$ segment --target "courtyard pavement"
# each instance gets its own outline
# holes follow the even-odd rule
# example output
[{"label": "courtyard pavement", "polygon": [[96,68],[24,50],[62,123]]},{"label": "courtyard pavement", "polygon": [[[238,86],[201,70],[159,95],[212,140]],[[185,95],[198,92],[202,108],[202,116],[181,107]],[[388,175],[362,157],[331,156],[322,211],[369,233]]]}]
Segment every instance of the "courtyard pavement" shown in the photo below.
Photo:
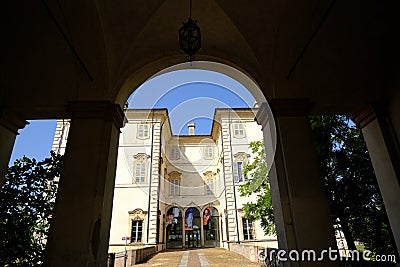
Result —
[{"label": "courtyard pavement", "polygon": [[207,267],[211,266],[220,267],[253,267],[260,266],[260,264],[250,261],[246,258],[236,253],[226,250],[222,248],[205,248],[201,249],[181,250],[169,250],[160,252],[152,257],[146,263],[137,264],[137,266],[144,267],[150,266],[171,267]]}]

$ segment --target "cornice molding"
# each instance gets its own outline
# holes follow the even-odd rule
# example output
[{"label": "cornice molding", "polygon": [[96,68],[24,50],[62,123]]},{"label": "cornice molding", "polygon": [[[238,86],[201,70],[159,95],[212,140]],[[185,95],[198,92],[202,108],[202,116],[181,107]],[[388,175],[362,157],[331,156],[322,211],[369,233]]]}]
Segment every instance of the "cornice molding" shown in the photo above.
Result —
[{"label": "cornice molding", "polygon": [[259,125],[260,125],[264,128],[267,124],[269,120],[274,120],[274,117],[294,117],[305,116],[309,115],[312,107],[312,102],[308,99],[300,98],[298,99],[273,99],[268,102],[263,102],[259,108],[255,119]]},{"label": "cornice molding", "polygon": [[150,159],[150,156],[144,153],[139,153],[135,155],[134,154],[133,158],[138,161],[146,161],[149,157]]},{"label": "cornice molding", "polygon": [[18,115],[17,113],[10,111],[3,107],[0,107],[0,125],[12,132],[18,135],[18,131],[19,129],[23,129],[29,122],[25,120]]},{"label": "cornice molding", "polygon": [[112,121],[118,128],[122,128],[124,124],[127,120],[122,109],[120,105],[116,104],[113,104],[109,101],[70,101],[66,106],[66,112],[70,115],[72,119],[78,118],[79,119],[103,119],[106,121]]},{"label": "cornice molding", "polygon": [[354,116],[353,115],[352,119],[361,129],[368,125],[369,124],[374,120],[378,117],[377,116],[375,112],[375,110],[372,105],[369,105],[363,109]]}]

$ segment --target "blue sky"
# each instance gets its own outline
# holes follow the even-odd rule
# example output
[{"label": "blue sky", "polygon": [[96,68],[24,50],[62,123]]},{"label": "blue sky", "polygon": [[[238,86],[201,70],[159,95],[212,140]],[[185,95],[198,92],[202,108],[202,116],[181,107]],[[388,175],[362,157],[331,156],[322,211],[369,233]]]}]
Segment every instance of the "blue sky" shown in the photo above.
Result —
[{"label": "blue sky", "polygon": [[[173,134],[187,134],[187,123],[192,122],[196,122],[196,134],[210,134],[214,109],[218,107],[222,108],[233,107],[252,107],[254,103],[254,99],[247,89],[236,81],[222,74],[214,72],[202,70],[180,70],[160,75],[147,81],[141,86],[128,98],[129,108],[168,108]],[[25,155],[31,158],[35,158],[41,160],[49,156],[56,126],[56,120],[32,121],[17,136],[10,162],[10,166],[17,159]]]}]

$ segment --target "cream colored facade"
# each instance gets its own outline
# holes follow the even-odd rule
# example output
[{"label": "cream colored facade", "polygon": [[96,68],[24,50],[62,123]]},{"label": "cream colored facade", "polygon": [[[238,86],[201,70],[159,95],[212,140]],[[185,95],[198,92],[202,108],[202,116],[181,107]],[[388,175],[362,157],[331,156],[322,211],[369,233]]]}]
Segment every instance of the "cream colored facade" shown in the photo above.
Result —
[{"label": "cream colored facade", "polygon": [[[248,143],[263,139],[261,128],[254,120],[257,109],[216,109],[210,135],[195,135],[195,125],[190,124],[189,135],[172,135],[167,109],[131,109],[126,111],[127,120],[121,134],[118,155],[109,246],[109,252],[123,251],[125,247],[124,237],[131,237],[126,243],[131,248],[148,245],[157,245],[158,250],[169,248],[210,247],[228,247],[230,242],[255,243],[262,246],[277,247],[276,236],[265,236],[259,222],[251,222],[244,218],[243,205],[250,201],[255,201],[254,197],[241,197],[237,189],[247,179],[242,172],[244,164],[252,158]],[[69,126],[68,122],[59,121],[55,137],[53,149],[61,153],[64,152],[67,134]],[[173,221],[175,230],[167,228],[171,221],[169,215],[175,212]],[[193,215],[193,226],[188,228],[186,217]],[[212,218],[206,223],[203,215],[212,210]]]}]

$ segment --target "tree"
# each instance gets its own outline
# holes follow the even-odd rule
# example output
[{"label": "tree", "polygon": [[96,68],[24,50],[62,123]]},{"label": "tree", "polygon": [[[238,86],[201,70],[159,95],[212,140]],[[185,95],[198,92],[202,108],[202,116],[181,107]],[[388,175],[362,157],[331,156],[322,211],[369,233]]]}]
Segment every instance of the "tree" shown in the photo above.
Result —
[{"label": "tree", "polygon": [[377,254],[395,254],[395,249],[388,221],[367,149],[361,132],[347,116],[312,116],[310,120],[317,152],[319,157],[323,184],[326,192],[334,221],[340,225],[345,236],[349,249],[355,249],[354,240],[363,242],[366,248]]},{"label": "tree", "polygon": [[[377,254],[387,255],[396,253],[394,242],[386,214],[367,149],[361,132],[347,116],[310,116],[310,121],[320,165],[321,175],[331,211],[333,219],[338,226],[340,224],[350,250],[355,248],[354,240],[364,242],[365,248]],[[265,233],[272,233],[274,220],[271,195],[263,142],[251,142],[250,147],[255,155],[254,160],[245,166],[245,172],[252,178],[238,189],[242,196],[257,195],[257,203],[248,203],[244,206],[245,216],[252,220],[260,219]]]},{"label": "tree", "polygon": [[51,151],[51,156],[39,162],[35,160],[24,157],[16,161],[13,166],[9,167],[5,179],[5,183],[0,193],[0,266],[38,266],[43,262],[45,246],[57,190],[58,178],[62,169],[63,157]]},{"label": "tree", "polygon": [[249,196],[256,193],[256,203],[250,202],[245,204],[244,207],[245,217],[252,221],[259,220],[261,221],[261,225],[266,235],[269,234],[275,233],[273,208],[272,205],[272,200],[268,175],[268,168],[266,160],[266,156],[263,141],[255,141],[250,143],[249,147],[250,147],[254,156],[254,160],[247,163],[244,168],[244,174],[251,178],[248,181],[239,187],[240,196]]}]

